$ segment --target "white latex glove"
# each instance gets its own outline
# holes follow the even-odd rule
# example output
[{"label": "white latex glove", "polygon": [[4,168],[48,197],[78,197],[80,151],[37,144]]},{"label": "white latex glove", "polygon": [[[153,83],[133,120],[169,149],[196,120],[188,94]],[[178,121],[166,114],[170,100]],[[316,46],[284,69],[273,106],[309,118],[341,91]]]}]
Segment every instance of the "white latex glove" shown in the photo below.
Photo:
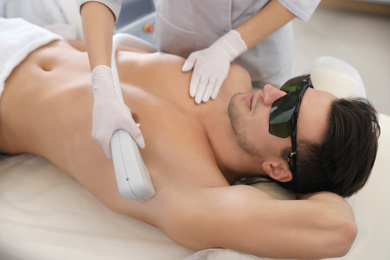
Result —
[{"label": "white latex glove", "polygon": [[93,118],[92,137],[100,143],[107,158],[112,160],[111,147],[110,142],[115,131],[119,129],[124,129],[130,134],[140,148],[144,148],[145,145],[143,137],[138,125],[135,122],[128,107],[116,96],[112,72],[111,68],[103,65],[98,65],[92,72],[92,80],[94,101],[93,114]]},{"label": "white latex glove", "polygon": [[245,43],[241,38],[240,33],[234,30],[230,30],[229,32],[220,38],[209,47],[205,49],[191,53],[191,54],[187,59],[182,68],[182,72],[187,72],[193,69],[193,72],[190,85],[190,96],[194,98],[196,103],[207,102],[210,98],[215,99],[219,92],[221,86],[228,74],[230,66],[230,62],[246,51],[247,51],[247,47]]}]

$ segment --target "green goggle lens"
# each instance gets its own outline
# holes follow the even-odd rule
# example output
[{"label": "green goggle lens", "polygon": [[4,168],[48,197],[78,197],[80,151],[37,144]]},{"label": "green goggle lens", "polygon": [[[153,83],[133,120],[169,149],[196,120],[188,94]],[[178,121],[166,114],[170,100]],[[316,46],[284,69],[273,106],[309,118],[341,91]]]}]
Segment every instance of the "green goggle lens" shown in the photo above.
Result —
[{"label": "green goggle lens", "polygon": [[281,90],[287,93],[287,94],[273,102],[270,113],[269,124],[269,132],[273,135],[283,138],[285,138],[291,135],[294,129],[295,113],[297,105],[302,97],[300,97],[304,94],[300,95],[303,88],[311,87],[310,75],[305,75],[296,77],[287,81],[280,89]]}]

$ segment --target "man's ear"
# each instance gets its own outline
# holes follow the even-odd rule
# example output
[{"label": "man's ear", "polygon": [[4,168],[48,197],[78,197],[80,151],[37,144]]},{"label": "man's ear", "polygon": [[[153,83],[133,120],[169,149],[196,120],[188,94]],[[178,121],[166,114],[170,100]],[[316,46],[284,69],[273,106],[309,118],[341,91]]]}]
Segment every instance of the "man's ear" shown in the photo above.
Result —
[{"label": "man's ear", "polygon": [[262,164],[262,169],[266,172],[268,176],[275,180],[282,182],[287,182],[292,180],[292,174],[287,163],[288,162],[286,162],[282,160],[272,160],[268,161],[264,161]]}]

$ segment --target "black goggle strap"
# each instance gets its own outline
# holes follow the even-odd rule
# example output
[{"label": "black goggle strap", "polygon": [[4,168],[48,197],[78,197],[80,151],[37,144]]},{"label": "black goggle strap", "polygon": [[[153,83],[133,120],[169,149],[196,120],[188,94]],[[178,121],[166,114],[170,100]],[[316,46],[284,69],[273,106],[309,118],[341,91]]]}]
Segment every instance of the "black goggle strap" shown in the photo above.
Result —
[{"label": "black goggle strap", "polygon": [[[297,152],[296,137],[297,127],[294,127],[297,123],[297,117],[298,119],[297,113],[294,113],[294,120],[293,127],[292,126],[293,132],[291,133],[291,137],[292,151],[288,156],[288,162],[290,169],[291,173],[292,171],[294,185],[297,186],[298,182],[297,181],[297,175],[296,166]],[[295,109],[298,110],[298,109],[299,108]]]}]

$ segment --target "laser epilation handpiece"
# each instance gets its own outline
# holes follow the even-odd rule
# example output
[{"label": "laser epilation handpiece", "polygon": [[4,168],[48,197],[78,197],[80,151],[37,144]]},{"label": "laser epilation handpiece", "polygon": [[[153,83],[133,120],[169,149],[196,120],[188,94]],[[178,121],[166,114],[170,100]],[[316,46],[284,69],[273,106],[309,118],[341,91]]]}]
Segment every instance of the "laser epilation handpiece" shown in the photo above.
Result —
[{"label": "laser epilation handpiece", "polygon": [[[111,141],[111,145],[112,155],[117,184],[120,194],[126,198],[141,201],[148,200],[154,196],[155,192],[149,173],[149,172],[144,163],[136,143],[127,131],[120,129],[113,134]],[[115,91],[117,96],[121,102],[124,102],[120,85],[119,77],[117,69],[115,56],[116,50],[119,45],[126,45],[150,52],[156,51],[154,47],[147,42],[131,35],[120,33],[113,36],[112,59],[112,64],[111,64],[113,75]]]}]

